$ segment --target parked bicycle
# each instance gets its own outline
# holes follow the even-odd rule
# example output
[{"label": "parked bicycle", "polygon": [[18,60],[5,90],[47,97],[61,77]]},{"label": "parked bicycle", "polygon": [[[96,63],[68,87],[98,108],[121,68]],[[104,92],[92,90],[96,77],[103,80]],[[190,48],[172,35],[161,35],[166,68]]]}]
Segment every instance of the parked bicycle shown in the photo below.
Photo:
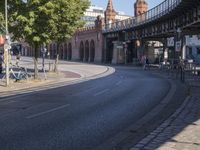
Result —
[{"label": "parked bicycle", "polygon": [[[28,73],[27,68],[25,67],[20,67],[12,65],[10,68],[9,73],[9,77],[10,79],[14,79],[16,82],[19,81],[23,80],[27,80],[32,77],[32,75]],[[5,79],[6,78],[5,74],[4,77],[1,79]]]}]

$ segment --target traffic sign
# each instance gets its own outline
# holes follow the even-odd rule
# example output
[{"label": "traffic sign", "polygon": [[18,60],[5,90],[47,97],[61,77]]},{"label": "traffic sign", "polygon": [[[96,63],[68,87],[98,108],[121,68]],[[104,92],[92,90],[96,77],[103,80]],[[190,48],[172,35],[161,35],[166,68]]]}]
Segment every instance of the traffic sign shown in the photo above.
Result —
[{"label": "traffic sign", "polygon": [[181,43],[182,45],[181,41],[177,41],[176,44],[176,51],[179,52],[181,51]]},{"label": "traffic sign", "polygon": [[5,42],[4,47],[5,51],[9,50],[10,48],[11,50],[11,45],[6,43]]},{"label": "traffic sign", "polygon": [[5,40],[1,34],[0,36],[0,45],[3,45],[5,42]]}]

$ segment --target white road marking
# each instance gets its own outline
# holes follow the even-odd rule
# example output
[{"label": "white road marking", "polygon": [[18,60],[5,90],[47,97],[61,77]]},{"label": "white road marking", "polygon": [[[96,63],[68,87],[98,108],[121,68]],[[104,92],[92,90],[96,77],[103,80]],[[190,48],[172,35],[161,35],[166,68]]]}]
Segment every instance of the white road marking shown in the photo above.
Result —
[{"label": "white road marking", "polygon": [[116,84],[116,85],[120,85],[122,82],[123,81],[118,81]]},{"label": "white road marking", "polygon": [[109,89],[105,89],[105,90],[99,92],[93,95],[96,96],[97,96],[105,93],[109,91]]},{"label": "white road marking", "polygon": [[67,105],[63,105],[49,110],[35,114],[25,117],[28,119],[31,119],[45,114],[58,110],[65,108],[71,105],[69,104],[65,104]]},{"label": "white road marking", "polygon": [[5,103],[2,104],[6,105],[5,104],[15,103],[17,101],[9,101]]},{"label": "white road marking", "polygon": [[76,94],[73,94],[73,96],[78,96],[82,94],[90,91],[93,90],[97,89],[97,87],[92,87],[94,88],[90,88],[84,91],[80,92]]},{"label": "white road marking", "polygon": [[[33,94],[34,93],[18,93],[21,95],[13,95],[15,96],[11,95],[11,97],[4,97],[6,98],[2,97],[2,99],[0,101],[1,102],[8,100],[11,100],[22,97]],[[35,91],[34,90],[34,92],[35,92]],[[8,94],[8,96],[9,96],[9,95]]]}]

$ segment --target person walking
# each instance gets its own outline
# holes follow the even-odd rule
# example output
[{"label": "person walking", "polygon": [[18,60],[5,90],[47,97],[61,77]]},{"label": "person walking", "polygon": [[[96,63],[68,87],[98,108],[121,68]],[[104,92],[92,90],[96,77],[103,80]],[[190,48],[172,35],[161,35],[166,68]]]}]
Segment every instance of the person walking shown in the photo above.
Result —
[{"label": "person walking", "polygon": [[0,53],[0,75],[2,73],[3,69],[3,55],[4,54]]},{"label": "person walking", "polygon": [[146,56],[144,55],[143,57],[142,55],[141,62],[143,64],[143,68],[145,71],[146,67]]},{"label": "person walking", "polygon": [[149,61],[148,57],[146,57],[145,62],[145,69],[149,69]]},{"label": "person walking", "polygon": [[19,67],[20,55],[19,53],[16,57],[16,66]]}]

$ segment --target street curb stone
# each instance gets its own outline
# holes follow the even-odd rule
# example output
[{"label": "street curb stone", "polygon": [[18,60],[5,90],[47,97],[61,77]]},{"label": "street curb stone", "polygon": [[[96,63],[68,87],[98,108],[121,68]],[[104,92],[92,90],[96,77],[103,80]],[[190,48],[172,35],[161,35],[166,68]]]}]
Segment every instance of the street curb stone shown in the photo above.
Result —
[{"label": "street curb stone", "polygon": [[[182,105],[175,111],[176,112],[172,114],[167,120],[154,130],[151,134],[153,133],[155,135],[151,136],[149,135],[147,136],[139,142],[135,146],[130,149],[131,150],[135,150],[135,148],[139,148],[140,150],[144,148],[145,147],[146,150],[148,148],[144,146],[147,145],[148,144],[156,137],[168,126],[169,126],[170,123],[174,121],[177,117],[187,105],[191,97],[189,95],[184,101]],[[152,147],[151,150],[153,149]]]},{"label": "street curb stone", "polygon": [[25,94],[26,94],[43,90],[47,90],[49,89],[61,87],[74,84],[77,83],[79,83],[95,79],[107,76],[115,72],[115,70],[114,68],[105,66],[106,68],[103,72],[90,76],[87,77],[82,74],[79,75],[81,76],[80,78],[76,78],[71,80],[63,79],[59,81],[52,81],[45,84],[40,85],[35,87],[25,87],[21,89],[17,89],[12,91],[5,92],[1,92],[0,100],[3,99],[11,97],[9,96],[14,96],[18,94],[20,95]]}]

